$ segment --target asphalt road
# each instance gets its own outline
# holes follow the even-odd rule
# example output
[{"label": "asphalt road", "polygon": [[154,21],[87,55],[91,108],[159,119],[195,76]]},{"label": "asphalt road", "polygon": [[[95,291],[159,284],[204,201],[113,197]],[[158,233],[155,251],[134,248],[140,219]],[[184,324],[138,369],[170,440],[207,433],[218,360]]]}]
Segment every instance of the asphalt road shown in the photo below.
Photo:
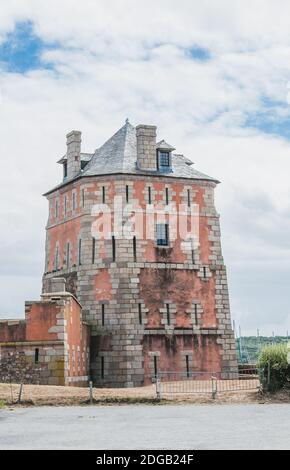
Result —
[{"label": "asphalt road", "polygon": [[190,449],[194,450],[209,449],[290,449],[290,404],[275,405],[171,405],[157,406],[139,405],[135,406],[47,407],[6,410],[0,410],[0,449],[163,449]]}]

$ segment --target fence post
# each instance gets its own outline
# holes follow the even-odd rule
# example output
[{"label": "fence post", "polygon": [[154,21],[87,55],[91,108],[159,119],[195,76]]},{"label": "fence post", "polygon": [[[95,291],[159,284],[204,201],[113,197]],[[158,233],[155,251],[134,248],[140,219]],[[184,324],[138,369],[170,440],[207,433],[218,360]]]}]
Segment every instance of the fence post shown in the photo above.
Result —
[{"label": "fence post", "polygon": [[23,384],[21,381],[20,388],[18,398],[18,399],[17,403],[20,404],[21,402],[22,393],[23,389]]},{"label": "fence post", "polygon": [[92,406],[93,402],[93,383],[91,380],[89,383],[89,397],[90,403]]},{"label": "fence post", "polygon": [[157,374],[156,379],[156,391],[157,399],[160,400],[162,399],[162,386],[161,381],[158,376]]},{"label": "fence post", "polygon": [[211,378],[212,392],[212,399],[215,399],[217,395],[217,382],[216,377],[212,376]]}]

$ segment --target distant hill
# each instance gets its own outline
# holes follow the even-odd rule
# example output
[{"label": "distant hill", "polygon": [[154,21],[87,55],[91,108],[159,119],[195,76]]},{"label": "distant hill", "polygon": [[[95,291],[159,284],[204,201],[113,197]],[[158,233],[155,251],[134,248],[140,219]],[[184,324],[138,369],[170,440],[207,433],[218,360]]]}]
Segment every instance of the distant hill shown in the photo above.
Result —
[{"label": "distant hill", "polygon": [[273,344],[277,344],[286,343],[290,341],[289,337],[282,336],[270,337],[261,336],[259,337],[253,336],[241,337],[236,339],[236,344],[238,356],[239,363],[246,363],[255,364],[258,359],[260,350],[265,346]]}]

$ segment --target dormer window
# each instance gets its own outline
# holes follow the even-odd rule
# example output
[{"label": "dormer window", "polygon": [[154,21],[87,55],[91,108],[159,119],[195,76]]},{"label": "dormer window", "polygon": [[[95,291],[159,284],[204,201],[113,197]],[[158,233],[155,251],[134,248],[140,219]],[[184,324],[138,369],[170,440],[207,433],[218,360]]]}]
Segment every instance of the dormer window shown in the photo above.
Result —
[{"label": "dormer window", "polygon": [[85,170],[84,169],[86,166],[88,162],[83,160],[81,160],[81,170]]},{"label": "dormer window", "polygon": [[157,170],[163,172],[171,172],[172,170],[172,151],[175,150],[172,146],[163,140],[156,145],[157,155]]},{"label": "dormer window", "polygon": [[159,166],[162,167],[170,167],[170,156],[169,152],[160,151],[159,154]]},{"label": "dormer window", "polygon": [[165,172],[170,172],[171,170],[171,153],[170,151],[162,150],[161,149],[157,151],[157,165],[158,171]]},{"label": "dormer window", "polygon": [[64,162],[63,165],[63,175],[64,179],[67,178],[67,162]]}]

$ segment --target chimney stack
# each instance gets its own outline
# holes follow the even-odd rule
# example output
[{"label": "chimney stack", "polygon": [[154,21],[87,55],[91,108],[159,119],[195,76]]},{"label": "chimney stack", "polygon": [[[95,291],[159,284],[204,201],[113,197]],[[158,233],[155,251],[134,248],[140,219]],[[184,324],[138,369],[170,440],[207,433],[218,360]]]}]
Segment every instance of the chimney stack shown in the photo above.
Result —
[{"label": "chimney stack", "polygon": [[157,171],[156,150],[156,131],[157,127],[152,125],[139,125],[136,127],[137,147],[137,168],[141,170],[153,171]]},{"label": "chimney stack", "polygon": [[67,178],[70,179],[77,175],[81,169],[81,132],[74,130],[67,134],[66,139],[67,137]]}]

